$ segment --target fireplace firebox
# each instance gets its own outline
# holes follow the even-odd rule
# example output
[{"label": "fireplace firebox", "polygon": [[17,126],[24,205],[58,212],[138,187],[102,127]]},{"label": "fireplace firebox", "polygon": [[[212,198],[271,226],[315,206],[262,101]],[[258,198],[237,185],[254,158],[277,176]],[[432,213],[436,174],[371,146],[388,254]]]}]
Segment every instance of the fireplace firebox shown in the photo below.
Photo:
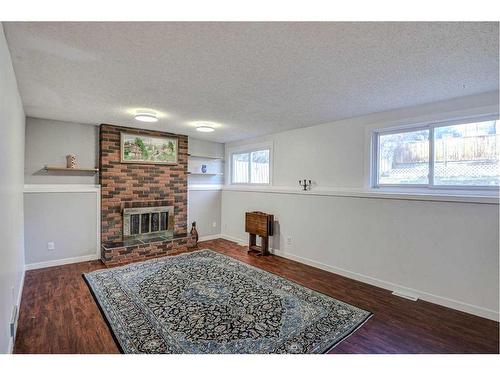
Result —
[{"label": "fireplace firebox", "polygon": [[156,207],[126,208],[123,211],[123,239],[136,239],[147,238],[153,236],[160,236],[173,237],[174,231],[174,206],[158,206]]}]

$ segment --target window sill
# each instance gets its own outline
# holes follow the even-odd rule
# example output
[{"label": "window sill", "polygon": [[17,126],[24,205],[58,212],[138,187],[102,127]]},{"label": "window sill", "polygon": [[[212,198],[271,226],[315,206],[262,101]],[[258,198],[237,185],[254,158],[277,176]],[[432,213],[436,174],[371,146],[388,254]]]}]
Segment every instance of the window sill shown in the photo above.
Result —
[{"label": "window sill", "polygon": [[384,199],[412,200],[421,201],[451,202],[466,203],[491,204],[499,205],[499,197],[497,191],[476,191],[472,192],[468,191],[425,191],[417,189],[405,190],[389,188],[372,188],[372,189],[315,187],[310,191],[302,191],[299,187],[283,186],[243,186],[225,185],[222,190],[227,191],[237,191],[282,194],[293,194],[319,196],[354,197],[359,198]]},{"label": "window sill", "polygon": [[378,188],[373,188],[369,190],[375,194],[387,195],[397,197],[403,196],[408,199],[456,202],[481,203],[494,204],[499,204],[499,195],[498,190],[472,190],[440,189],[412,188],[397,188],[382,187]]}]

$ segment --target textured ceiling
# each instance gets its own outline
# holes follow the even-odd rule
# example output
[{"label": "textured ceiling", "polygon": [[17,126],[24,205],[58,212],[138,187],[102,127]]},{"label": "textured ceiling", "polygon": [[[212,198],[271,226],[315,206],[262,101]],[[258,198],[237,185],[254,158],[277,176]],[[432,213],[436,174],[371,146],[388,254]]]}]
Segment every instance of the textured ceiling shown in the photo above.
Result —
[{"label": "textured ceiling", "polygon": [[[3,23],[27,116],[94,124],[108,123],[178,132],[204,139],[224,142],[289,129],[308,126],[361,115],[495,90],[499,89],[498,23],[163,23]],[[159,123],[145,125],[133,120],[130,111],[136,108],[151,108],[164,114]],[[216,132],[207,134],[196,133],[190,121],[207,120],[220,124]]]}]

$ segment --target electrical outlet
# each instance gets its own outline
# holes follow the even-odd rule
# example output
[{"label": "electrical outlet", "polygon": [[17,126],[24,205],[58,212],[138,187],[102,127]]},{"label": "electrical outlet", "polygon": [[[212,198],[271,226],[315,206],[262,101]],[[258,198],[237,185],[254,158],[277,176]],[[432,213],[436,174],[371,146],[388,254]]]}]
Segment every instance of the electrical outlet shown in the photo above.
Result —
[{"label": "electrical outlet", "polygon": [[55,243],[53,242],[48,242],[47,245],[47,250],[52,251],[56,250],[55,249]]},{"label": "electrical outlet", "polygon": [[292,239],[291,237],[287,237],[286,240],[287,245],[290,246],[292,245]]},{"label": "electrical outlet", "polygon": [[215,228],[217,227],[217,223],[215,222],[216,221],[212,222],[212,227]]}]

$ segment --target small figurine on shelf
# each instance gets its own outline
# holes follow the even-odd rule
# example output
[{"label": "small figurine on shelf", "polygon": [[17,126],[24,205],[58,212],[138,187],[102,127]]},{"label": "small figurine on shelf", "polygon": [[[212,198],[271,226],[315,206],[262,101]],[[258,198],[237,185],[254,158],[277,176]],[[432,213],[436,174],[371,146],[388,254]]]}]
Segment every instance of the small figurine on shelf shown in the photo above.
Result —
[{"label": "small figurine on shelf", "polygon": [[192,227],[190,232],[191,236],[193,242],[192,243],[193,247],[197,246],[198,240],[198,233],[196,227],[196,223],[195,220],[192,224]]},{"label": "small figurine on shelf", "polygon": [[203,164],[201,168],[202,173],[206,173],[207,171],[207,165]]},{"label": "small figurine on shelf", "polygon": [[72,169],[76,168],[76,155],[72,154],[70,154],[66,156],[67,162],[67,168]]}]

